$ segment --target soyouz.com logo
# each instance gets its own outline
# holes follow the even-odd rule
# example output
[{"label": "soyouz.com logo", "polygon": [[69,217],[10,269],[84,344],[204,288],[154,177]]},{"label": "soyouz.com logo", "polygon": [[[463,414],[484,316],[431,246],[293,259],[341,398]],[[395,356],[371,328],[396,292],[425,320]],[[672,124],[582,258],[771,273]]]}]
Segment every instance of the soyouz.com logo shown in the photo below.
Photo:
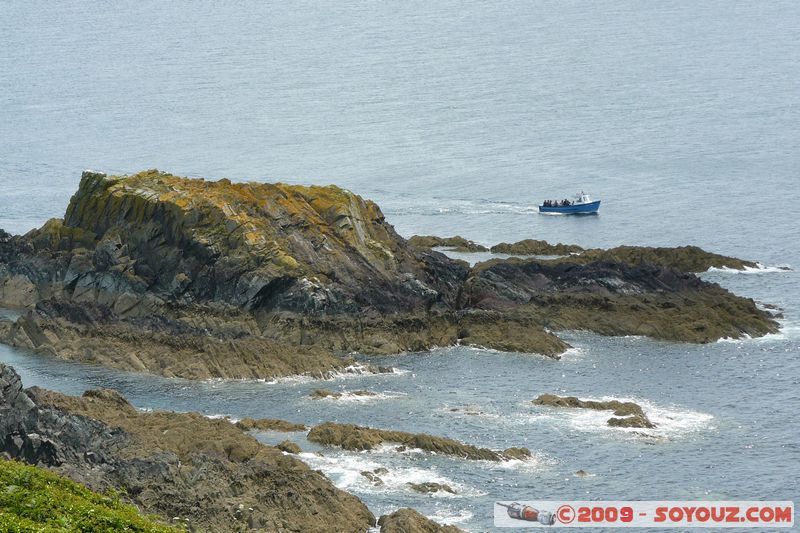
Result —
[{"label": "soyouz.com logo", "polygon": [[663,527],[667,528],[708,527],[718,528],[747,527],[792,527],[794,523],[794,506],[792,501],[505,501],[494,503],[494,522],[496,527],[620,527]]}]

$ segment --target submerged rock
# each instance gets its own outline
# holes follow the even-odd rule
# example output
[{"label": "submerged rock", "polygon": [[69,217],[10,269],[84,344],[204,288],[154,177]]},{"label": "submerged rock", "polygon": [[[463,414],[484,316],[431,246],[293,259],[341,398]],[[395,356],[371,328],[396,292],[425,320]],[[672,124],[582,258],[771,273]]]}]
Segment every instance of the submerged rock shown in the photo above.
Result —
[{"label": "submerged rock", "polygon": [[[323,398],[337,399],[341,398],[345,393],[343,392],[337,392],[324,389],[316,389],[309,395],[313,399],[325,399]],[[354,396],[358,396],[365,397],[374,396],[378,395],[374,392],[366,390],[358,390],[352,391],[346,393]]]},{"label": "submerged rock", "polygon": [[392,442],[408,448],[412,448],[475,460],[501,461],[523,456],[526,451],[530,457],[530,451],[523,448],[510,448],[505,451],[496,451],[465,444],[455,440],[443,437],[438,437],[426,434],[376,429],[348,424],[327,422],[313,427],[307,436],[308,440],[324,445],[340,447],[344,449],[356,451],[371,450],[385,442]]},{"label": "submerged rock", "polygon": [[462,529],[449,525],[441,525],[429,519],[412,509],[408,508],[401,508],[393,513],[381,516],[378,522],[380,529],[380,533],[464,533]]},{"label": "submerged rock", "polygon": [[489,250],[486,247],[460,236],[447,237],[427,236],[421,236],[415,235],[407,239],[410,245],[420,248],[443,248],[449,251],[464,252],[485,252]]},{"label": "submerged rock", "polygon": [[241,531],[241,523],[248,523],[250,528],[272,531],[365,531],[374,524],[374,517],[359,499],[335,488],[326,477],[295,458],[260,443],[226,420],[208,418],[196,413],[138,412],[118,393],[108,390],[89,391],[82,397],[68,396],[38,388],[23,389],[19,377],[11,368],[0,363],[0,453],[28,463],[43,466],[97,491],[117,490],[144,512],[158,515],[166,520],[177,516],[186,517],[188,529],[208,531]]},{"label": "submerged rock", "polygon": [[616,417],[609,418],[607,423],[611,426],[620,427],[652,428],[657,427],[646,416],[640,405],[633,402],[623,402],[616,400],[603,401],[581,400],[576,397],[570,396],[563,397],[551,394],[542,394],[531,402],[537,405],[556,407],[578,408],[596,410],[611,410]]},{"label": "submerged rock", "polygon": [[407,484],[410,488],[416,492],[423,493],[435,493],[440,491],[445,492],[452,494],[456,494],[457,493],[453,488],[446,484],[442,484],[434,482],[428,482],[416,483],[408,482]]},{"label": "submerged rock", "polygon": [[361,471],[359,474],[369,480],[373,485],[380,486],[384,484],[383,480],[378,476],[376,471],[371,472],[369,471]]}]

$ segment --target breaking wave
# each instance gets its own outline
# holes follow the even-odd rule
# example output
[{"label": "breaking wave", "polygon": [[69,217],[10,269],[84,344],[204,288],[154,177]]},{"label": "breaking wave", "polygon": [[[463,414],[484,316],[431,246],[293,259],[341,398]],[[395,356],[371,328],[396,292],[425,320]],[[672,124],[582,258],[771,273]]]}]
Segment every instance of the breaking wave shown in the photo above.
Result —
[{"label": "breaking wave", "polygon": [[711,267],[705,272],[710,273],[743,274],[784,273],[794,271],[790,265],[778,265],[768,266],[757,262],[755,267],[745,267],[741,270],[728,267]]},{"label": "breaking wave", "polygon": [[[458,482],[441,474],[435,467],[430,466],[423,468],[407,464],[397,464],[388,461],[382,462],[377,460],[383,450],[379,449],[372,453],[338,453],[334,455],[321,455],[314,453],[303,452],[298,456],[313,468],[321,470],[338,488],[359,493],[392,492],[418,494],[407,484],[431,482],[447,485],[456,491],[456,494],[440,491],[428,494],[432,497],[450,499],[450,498],[477,497],[486,493]],[[380,484],[375,483],[361,473],[366,472],[376,475],[380,480]]]},{"label": "breaking wave", "polygon": [[676,406],[659,406],[647,400],[604,396],[600,398],[580,398],[601,401],[615,400],[635,402],[641,406],[645,414],[656,426],[655,428],[621,428],[609,426],[606,421],[613,416],[612,411],[575,408],[558,408],[542,406],[536,406],[537,412],[526,416],[526,422],[533,424],[545,424],[562,423],[575,430],[588,432],[601,433],[611,436],[621,435],[626,438],[653,440],[672,440],[686,437],[699,432],[713,429],[713,415]]}]

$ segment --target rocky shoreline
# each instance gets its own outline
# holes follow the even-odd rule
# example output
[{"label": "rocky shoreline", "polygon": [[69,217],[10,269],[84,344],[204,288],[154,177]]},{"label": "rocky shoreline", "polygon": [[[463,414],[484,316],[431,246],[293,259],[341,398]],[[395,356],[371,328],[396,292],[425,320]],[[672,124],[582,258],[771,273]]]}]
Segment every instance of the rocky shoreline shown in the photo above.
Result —
[{"label": "rocky shoreline", "polygon": [[[181,178],[153,170],[126,177],[85,171],[65,215],[23,236],[0,235],[0,305],[26,310],[18,320],[0,320],[0,342],[53,356],[129,370],[196,379],[218,378],[263,379],[299,374],[322,378],[347,369],[353,362],[348,353],[391,354],[460,344],[556,357],[570,347],[553,332],[579,328],[607,335],[641,335],[681,342],[711,342],[724,337],[758,336],[777,331],[777,322],[750,299],[742,298],[693,275],[707,265],[737,268],[753,264],[690,248],[667,249],[624,247],[611,250],[584,250],[551,260],[519,259],[494,260],[471,266],[426,248],[432,243],[477,248],[464,239],[402,239],[385,219],[377,205],[337,186],[309,187]],[[566,252],[575,248],[532,240],[500,248]]]},{"label": "rocky shoreline", "polygon": [[[323,474],[312,469],[294,456],[300,448],[288,441],[275,447],[263,445],[245,432],[254,428],[296,432],[305,426],[278,420],[249,420],[234,424],[224,419],[212,419],[195,413],[141,412],[113,389],[88,390],[79,398],[35,387],[25,389],[13,368],[0,363],[0,459],[21,461],[51,471],[100,493],[115,490],[142,512],[159,517],[163,523],[179,526],[178,530],[231,532],[246,530],[298,532],[305,531],[365,532],[376,525],[376,518],[358,498],[334,487]],[[381,531],[460,531],[434,523],[410,509],[381,518]]]}]

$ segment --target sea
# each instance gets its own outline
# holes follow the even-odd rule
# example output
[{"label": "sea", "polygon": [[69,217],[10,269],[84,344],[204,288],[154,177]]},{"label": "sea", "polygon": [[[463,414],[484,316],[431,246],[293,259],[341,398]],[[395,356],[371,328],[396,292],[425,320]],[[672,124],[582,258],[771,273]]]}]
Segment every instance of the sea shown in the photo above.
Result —
[{"label": "sea", "polygon": [[[800,173],[800,3],[789,1],[624,2],[530,1],[340,2],[137,2],[0,2],[0,228],[20,234],[62,215],[84,168],[123,174],[154,168],[181,175],[306,184],[335,183],[377,202],[400,235],[460,235],[486,245],[529,238],[593,247],[698,245],[710,251],[758,261],[757,270],[703,272],[702,278],[783,312],[779,334],[698,345],[568,331],[560,334],[573,346],[559,362],[537,355],[458,347],[358,360],[395,367],[389,375],[344,374],[322,382],[305,379],[189,382],[63,362],[0,345],[0,361],[14,365],[25,383],[74,394],[96,387],[116,387],[140,409],[197,410],[209,416],[283,418],[308,424],[331,420],[446,436],[483,447],[527,446],[533,459],[497,464],[387,447],[355,454],[308,443],[304,434],[257,433],[266,444],[290,438],[301,444],[303,460],[361,499],[378,515],[406,506],[469,531],[493,531],[493,502],[513,500],[800,500],[800,225],[797,214]],[[611,429],[604,423],[609,413],[539,407],[530,401],[543,393],[637,401],[658,427],[650,430]],[[597,217],[540,216],[535,206],[545,199],[562,199],[582,190],[603,201]],[[411,491],[408,482],[445,482],[457,492],[425,495]],[[339,400],[312,400],[308,395],[318,387],[345,393]],[[387,467],[383,486],[375,486],[359,472]],[[378,393],[370,398],[350,394],[360,388]]]}]

